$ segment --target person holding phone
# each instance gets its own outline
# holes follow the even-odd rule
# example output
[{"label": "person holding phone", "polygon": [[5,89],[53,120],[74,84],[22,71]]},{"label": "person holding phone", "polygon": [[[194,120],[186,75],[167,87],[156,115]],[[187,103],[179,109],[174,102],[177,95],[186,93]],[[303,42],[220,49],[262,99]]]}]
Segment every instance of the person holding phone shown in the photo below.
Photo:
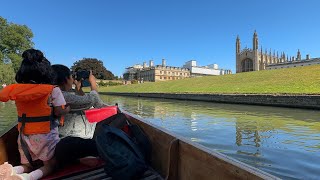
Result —
[{"label": "person holding phone", "polygon": [[[65,116],[65,120],[64,125],[59,130],[60,137],[66,137],[68,136],[79,137],[87,139],[91,139],[93,136],[96,124],[97,123],[89,123],[85,116],[83,110],[90,109],[91,107],[100,108],[106,106],[100,98],[98,92],[98,88],[96,83],[96,79],[90,69],[89,77],[87,78],[74,79],[71,72],[69,68],[63,65],[56,64],[58,65],[51,65],[56,74],[56,83],[60,88],[67,104],[70,106],[71,111]],[[83,85],[82,84],[84,79],[88,79],[89,84],[91,89],[90,93],[84,93],[82,89]],[[72,86],[75,83],[75,92],[71,92]]]},{"label": "person holding phone", "polygon": [[84,70],[80,70],[76,72],[73,77],[75,79],[73,80],[80,81],[81,81],[81,86],[84,87],[88,87],[90,86],[89,77],[90,77],[90,73],[91,71]]}]

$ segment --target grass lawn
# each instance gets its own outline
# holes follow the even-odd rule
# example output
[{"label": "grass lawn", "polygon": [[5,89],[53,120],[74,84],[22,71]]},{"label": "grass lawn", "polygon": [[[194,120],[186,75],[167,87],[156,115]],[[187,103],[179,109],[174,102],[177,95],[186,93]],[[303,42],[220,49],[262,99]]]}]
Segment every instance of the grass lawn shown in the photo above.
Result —
[{"label": "grass lawn", "polygon": [[208,93],[243,94],[320,94],[320,65],[312,65],[314,66],[299,67],[283,69],[258,71],[219,76],[210,76],[168,81],[160,82],[151,82],[140,84],[127,85],[110,87],[100,87],[99,92],[123,92],[146,93]]}]

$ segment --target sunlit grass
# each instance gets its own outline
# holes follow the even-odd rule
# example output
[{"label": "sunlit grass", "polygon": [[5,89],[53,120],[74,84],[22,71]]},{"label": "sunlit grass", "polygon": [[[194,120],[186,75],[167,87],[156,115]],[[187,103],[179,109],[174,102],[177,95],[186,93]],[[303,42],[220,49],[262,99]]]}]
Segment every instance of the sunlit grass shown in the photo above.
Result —
[{"label": "sunlit grass", "polygon": [[300,67],[275,70],[268,70],[242,73],[220,76],[210,76],[194,78],[190,78],[181,80],[176,80],[161,82],[157,82],[109,87],[103,87],[99,88],[99,92],[124,92],[147,93],[214,93],[237,94],[320,94],[320,65],[314,65],[312,66]]}]

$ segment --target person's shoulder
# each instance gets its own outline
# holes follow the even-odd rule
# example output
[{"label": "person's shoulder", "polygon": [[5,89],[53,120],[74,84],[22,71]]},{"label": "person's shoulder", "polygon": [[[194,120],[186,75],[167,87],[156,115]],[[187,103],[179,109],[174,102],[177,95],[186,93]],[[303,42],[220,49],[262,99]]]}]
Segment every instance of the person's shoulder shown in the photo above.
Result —
[{"label": "person's shoulder", "polygon": [[60,88],[58,86],[54,86],[52,92],[54,93],[58,93],[62,92]]}]

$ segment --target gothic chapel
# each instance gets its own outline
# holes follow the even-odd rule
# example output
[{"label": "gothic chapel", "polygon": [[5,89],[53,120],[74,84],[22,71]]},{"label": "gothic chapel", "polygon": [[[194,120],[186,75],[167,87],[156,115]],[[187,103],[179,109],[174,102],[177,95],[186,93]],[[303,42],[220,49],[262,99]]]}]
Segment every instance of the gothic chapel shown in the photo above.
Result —
[{"label": "gothic chapel", "polygon": [[263,48],[258,49],[258,36],[256,32],[256,30],[253,35],[253,47],[252,49],[246,48],[242,50],[241,49],[241,45],[239,36],[237,36],[236,43],[236,73],[244,72],[253,71],[265,70],[267,65],[284,63],[292,61],[300,61],[301,59],[301,55],[299,50],[298,49],[296,60],[294,57],[290,57],[283,52],[279,57],[278,51],[276,55],[274,50],[272,55],[271,50],[270,48],[269,54],[266,49],[264,53],[262,49]]}]

